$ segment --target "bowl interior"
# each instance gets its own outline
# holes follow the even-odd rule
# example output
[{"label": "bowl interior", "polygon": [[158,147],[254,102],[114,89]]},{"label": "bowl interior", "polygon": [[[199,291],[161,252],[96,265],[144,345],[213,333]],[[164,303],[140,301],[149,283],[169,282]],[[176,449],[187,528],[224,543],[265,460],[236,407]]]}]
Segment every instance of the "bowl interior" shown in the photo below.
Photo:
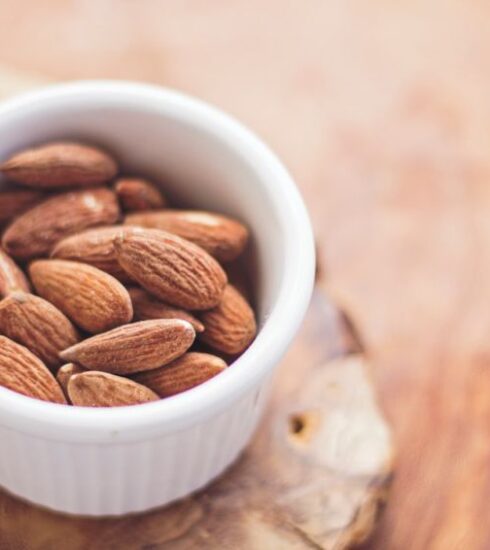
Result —
[{"label": "bowl interior", "polygon": [[278,213],[280,194],[275,196],[263,178],[267,177],[250,160],[239,142],[230,142],[224,139],[213,122],[190,116],[167,105],[123,100],[116,97],[100,97],[97,101],[78,101],[74,96],[71,102],[39,102],[11,117],[0,119],[0,160],[20,149],[50,140],[69,139],[102,145],[115,155],[125,173],[151,177],[176,204],[228,214],[245,222],[251,230],[251,240],[246,263],[251,266],[259,323],[263,323],[277,298],[285,268],[285,235],[281,228]]}]

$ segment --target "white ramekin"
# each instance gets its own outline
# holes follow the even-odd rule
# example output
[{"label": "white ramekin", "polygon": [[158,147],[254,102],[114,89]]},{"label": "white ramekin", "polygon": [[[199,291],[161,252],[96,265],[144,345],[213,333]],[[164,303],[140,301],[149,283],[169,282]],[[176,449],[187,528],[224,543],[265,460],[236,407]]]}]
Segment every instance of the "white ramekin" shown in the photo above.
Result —
[{"label": "white ramekin", "polygon": [[200,101],[160,87],[122,82],[90,81],[53,86],[9,101],[0,105],[0,159],[25,146],[60,138],[73,138],[106,146],[122,161],[125,171],[153,176],[173,196],[192,205],[228,213],[244,220],[252,230],[253,244],[250,260],[255,270],[260,331],[254,343],[228,370],[199,387],[175,397],[140,406],[109,409],[72,408],[33,400],[0,387],[0,485],[15,495],[54,510],[83,515],[118,515],[157,507],[184,496],[206,485],[234,461],[250,439],[262,413],[271,375],[299,327],[308,304],[313,284],[314,250],[311,227],[303,201],[285,168],[261,141],[235,120]]}]

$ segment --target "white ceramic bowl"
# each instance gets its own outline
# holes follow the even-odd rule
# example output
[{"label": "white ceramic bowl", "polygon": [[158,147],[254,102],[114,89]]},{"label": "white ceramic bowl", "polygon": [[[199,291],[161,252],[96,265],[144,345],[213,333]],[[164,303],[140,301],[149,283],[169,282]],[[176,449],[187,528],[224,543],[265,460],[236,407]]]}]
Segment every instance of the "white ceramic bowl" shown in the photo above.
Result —
[{"label": "white ceramic bowl", "polygon": [[73,138],[105,146],[121,160],[126,170],[154,177],[168,192],[191,205],[226,213],[244,220],[252,230],[253,247],[250,259],[256,267],[257,301],[260,330],[252,346],[224,373],[188,392],[150,404],[110,409],[92,409],[68,407],[33,400],[0,387],[0,484],[14,494],[45,507],[72,514],[95,515],[117,515],[158,507],[203,487],[233,462],[249,441],[260,418],[272,372],[298,330],[311,296],[314,267],[314,247],[309,219],[302,200],[290,176],[272,152],[247,129],[217,109],[173,91],[146,85],[118,82],[90,81],[50,87],[6,102],[0,106],[0,160],[26,146],[58,138]]}]

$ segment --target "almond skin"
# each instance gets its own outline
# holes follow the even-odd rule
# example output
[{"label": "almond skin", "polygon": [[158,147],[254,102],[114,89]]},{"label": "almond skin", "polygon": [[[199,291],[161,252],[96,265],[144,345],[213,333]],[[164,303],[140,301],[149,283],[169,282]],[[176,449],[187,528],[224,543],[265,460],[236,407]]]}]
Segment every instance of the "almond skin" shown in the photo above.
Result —
[{"label": "almond skin", "polygon": [[70,379],[73,375],[82,373],[87,371],[81,367],[73,363],[69,363],[64,365],[59,368],[56,374],[56,378],[59,384],[67,397],[67,393],[68,383]]},{"label": "almond skin", "polygon": [[214,349],[224,353],[234,355],[242,352],[247,348],[254,338],[257,330],[255,318],[253,310],[243,296],[231,285],[227,285],[223,294],[222,300],[218,306],[205,312],[201,313],[200,318],[205,327],[205,331],[200,335],[200,340]]},{"label": "almond skin", "polygon": [[57,244],[51,252],[51,258],[63,259],[82,262],[93,266],[115,277],[122,282],[129,282],[130,278],[119,264],[114,247],[114,241],[115,237],[136,230],[130,227],[120,226],[110,226],[86,230],[61,240]]},{"label": "almond skin", "polygon": [[0,385],[20,394],[40,400],[63,404],[66,404],[66,400],[58,383],[54,377],[42,361],[33,354],[26,348],[3,336],[0,336]]},{"label": "almond skin", "polygon": [[29,266],[29,273],[33,284],[38,294],[53,304],[59,309],[78,326],[89,333],[100,333],[131,321],[133,314],[131,299],[126,289],[118,280],[106,273],[90,265],[71,261],[55,260],[36,260]]},{"label": "almond skin", "polygon": [[149,292],[161,300],[184,309],[197,310],[208,309],[218,304],[227,281],[226,274],[216,260],[201,248],[175,235],[158,230],[142,229],[140,231],[117,237],[114,242],[119,263],[128,274]]},{"label": "almond skin", "polygon": [[198,245],[221,262],[228,262],[239,256],[245,248],[248,238],[248,231],[246,227],[237,221],[225,216],[205,211],[189,210],[174,210],[169,209],[153,212],[145,212],[130,214],[125,218],[125,224],[163,230],[181,237]]},{"label": "almond skin", "polygon": [[48,255],[56,243],[63,238],[93,226],[113,224],[118,220],[120,213],[118,204],[114,193],[106,188],[98,188],[89,190],[68,192],[56,195],[27,211],[12,222],[3,235],[2,243],[6,251],[15,258],[25,260]]},{"label": "almond skin", "polygon": [[7,222],[24,212],[42,200],[46,196],[42,193],[34,190],[20,189],[13,189],[9,188],[4,191],[0,191],[0,224]]},{"label": "almond skin", "polygon": [[157,186],[146,180],[139,178],[121,178],[114,184],[114,189],[122,207],[126,212],[148,210],[161,208],[166,205],[166,201],[163,195]]},{"label": "almond skin", "polygon": [[148,294],[144,289],[133,287],[128,289],[132,301],[134,313],[134,319],[141,321],[155,319],[181,319],[189,322],[197,333],[203,332],[204,328],[203,324],[193,315],[186,311],[167,304]]},{"label": "almond skin", "polygon": [[0,333],[14,341],[25,346],[38,357],[52,370],[56,369],[61,363],[58,355],[60,351],[79,342],[79,337],[75,328],[66,316],[50,303],[40,297],[21,291],[14,291],[0,302]]},{"label": "almond skin", "polygon": [[158,395],[148,388],[126,378],[103,372],[91,371],[71,376],[68,382],[68,395],[72,404],[77,406],[92,407],[111,407],[135,405],[141,404],[158,400]]},{"label": "almond skin", "polygon": [[109,181],[116,175],[118,170],[117,165],[113,158],[103,151],[95,147],[69,142],[59,142],[46,144],[19,152],[0,165],[0,169],[11,181],[35,188],[46,189],[95,185]]},{"label": "almond skin", "polygon": [[183,354],[193,343],[195,336],[195,331],[187,321],[175,320],[154,320],[138,322],[122,326],[108,332],[87,339],[63,351],[59,354],[65,361],[77,363],[87,369],[96,370],[123,375],[156,368],[164,365]]},{"label": "almond skin", "polygon": [[195,352],[189,352],[163,367],[149,371],[139,373],[132,377],[135,381],[151,389],[161,397],[166,397],[181,393],[203,383],[223,371],[228,366],[222,359],[211,354]]},{"label": "almond skin", "polygon": [[30,288],[30,285],[22,270],[18,267],[12,258],[4,251],[0,247],[0,297],[4,297],[14,290],[21,290],[29,292]]}]

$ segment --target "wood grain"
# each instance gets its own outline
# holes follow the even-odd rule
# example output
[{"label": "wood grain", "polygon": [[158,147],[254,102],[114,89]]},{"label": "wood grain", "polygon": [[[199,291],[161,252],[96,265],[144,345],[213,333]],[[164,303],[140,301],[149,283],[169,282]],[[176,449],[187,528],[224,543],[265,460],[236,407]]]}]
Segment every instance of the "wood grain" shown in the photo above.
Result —
[{"label": "wood grain", "polygon": [[370,0],[334,2],[319,0],[286,3],[279,0],[186,1],[181,3],[150,1],[128,4],[116,11],[114,0],[104,0],[96,10],[88,4],[29,0],[29,17],[24,3],[2,3],[0,16],[5,23],[0,40],[3,61],[26,71],[34,69],[53,78],[107,77],[142,79],[175,86],[196,94],[232,112],[263,135],[285,161],[298,181],[312,215],[330,285],[346,302],[364,336],[373,366],[373,377],[393,428],[398,454],[397,471],[388,506],[370,550],[412,549],[487,550],[490,546],[490,527],[486,519],[490,492],[488,420],[490,387],[489,301],[490,297],[490,135],[489,4],[479,1],[436,0],[432,2]]}]

